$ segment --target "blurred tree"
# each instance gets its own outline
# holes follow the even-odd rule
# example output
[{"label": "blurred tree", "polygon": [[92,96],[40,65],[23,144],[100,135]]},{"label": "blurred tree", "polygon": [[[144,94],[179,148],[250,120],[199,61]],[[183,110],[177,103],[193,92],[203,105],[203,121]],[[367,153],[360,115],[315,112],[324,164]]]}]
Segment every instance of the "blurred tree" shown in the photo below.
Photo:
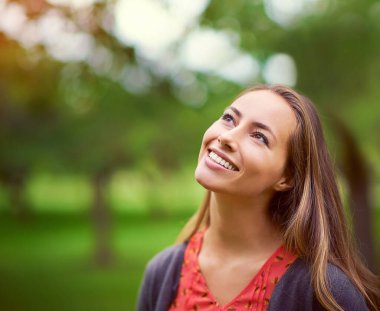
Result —
[{"label": "blurred tree", "polygon": [[[4,3],[20,4],[24,8],[28,22],[20,32],[9,32],[10,39],[0,34],[0,145],[0,170],[3,181],[13,189],[14,207],[21,211],[22,186],[31,170],[49,170],[57,172],[73,172],[88,175],[93,187],[94,200],[92,213],[97,240],[96,261],[107,264],[112,256],[108,245],[111,217],[103,189],[113,172],[122,167],[131,167],[153,162],[161,170],[172,170],[196,159],[202,132],[242,86],[216,75],[217,68],[206,70],[184,68],[177,64],[183,56],[180,47],[192,30],[204,27],[230,34],[235,45],[257,60],[261,66],[258,77],[249,82],[267,81],[265,70],[273,53],[284,53],[291,56],[297,65],[298,87],[317,103],[322,111],[340,116],[345,133],[353,133],[349,144],[363,150],[370,144],[376,148],[374,159],[380,157],[378,135],[372,135],[378,124],[379,106],[377,102],[380,64],[379,52],[380,8],[376,0],[319,1],[321,9],[311,14],[299,14],[297,19],[285,26],[268,17],[268,1],[205,2],[207,7],[203,15],[186,29],[181,38],[155,59],[152,55],[143,54],[141,44],[123,41],[114,30],[115,18],[113,11],[119,1],[100,1],[90,6],[76,9],[63,5],[53,5],[47,1],[5,1]],[[39,25],[45,31],[52,25],[66,27],[69,34],[62,32],[62,41],[66,35],[79,35],[81,44],[70,50],[50,38],[43,37],[36,45],[25,39],[27,30]],[[371,207],[369,203],[360,207],[367,212],[354,214],[359,223],[370,223]],[[367,187],[355,188],[365,202],[370,202],[367,182]],[[359,239],[371,245],[366,234]],[[149,181],[151,171],[142,169]],[[87,52],[79,53],[85,46],[90,47]],[[65,44],[79,40],[74,36]],[[170,71],[170,64],[178,69]],[[43,18],[50,18],[44,25]],[[377,166],[377,179],[380,171]]]},{"label": "blurred tree", "polygon": [[353,136],[348,129],[337,117],[333,125],[341,141],[340,153],[341,152],[339,167],[346,178],[349,190],[349,202],[353,224],[357,234],[356,239],[357,244],[363,258],[370,268],[374,271],[378,270],[375,260],[375,255],[373,233],[371,224],[372,218],[372,203],[370,200],[370,187],[371,177],[367,166],[367,162]]},{"label": "blurred tree", "polygon": [[9,188],[12,205],[17,215],[24,219],[30,214],[26,203],[23,198],[23,189],[28,175],[45,148],[49,134],[57,117],[53,101],[50,100],[55,96],[56,88],[50,81],[57,80],[57,63],[45,61],[37,69],[33,63],[28,61],[26,54],[16,43],[7,41],[0,33],[0,99],[1,103],[0,114],[0,146],[1,150],[0,159],[0,179]]}]

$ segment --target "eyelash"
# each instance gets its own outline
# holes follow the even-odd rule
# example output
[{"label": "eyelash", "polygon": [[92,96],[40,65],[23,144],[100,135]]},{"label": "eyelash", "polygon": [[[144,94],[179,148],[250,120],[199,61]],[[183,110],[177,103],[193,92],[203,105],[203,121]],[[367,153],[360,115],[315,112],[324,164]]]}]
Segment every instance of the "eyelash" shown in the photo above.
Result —
[{"label": "eyelash", "polygon": [[261,132],[260,131],[257,131],[253,132],[251,136],[254,137],[259,136],[259,139],[262,139],[262,141],[265,145],[269,146],[269,142],[267,137]]},{"label": "eyelash", "polygon": [[[269,146],[269,141],[267,137],[261,132],[260,131],[256,131],[252,133],[251,136],[255,138],[258,136],[260,137],[258,138],[263,140],[262,141],[265,145]],[[221,118],[223,120],[227,122],[231,122],[235,123],[235,119],[234,118],[231,114],[227,113],[224,113]]]},{"label": "eyelash", "polygon": [[233,121],[231,122],[235,123],[235,119],[234,118],[231,114],[227,113],[224,113],[221,118],[223,120],[228,122]]}]

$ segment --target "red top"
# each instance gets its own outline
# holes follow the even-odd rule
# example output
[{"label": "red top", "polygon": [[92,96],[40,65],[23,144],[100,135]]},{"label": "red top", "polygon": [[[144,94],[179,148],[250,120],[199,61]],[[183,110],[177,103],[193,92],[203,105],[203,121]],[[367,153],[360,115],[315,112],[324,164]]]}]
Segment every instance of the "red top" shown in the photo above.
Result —
[{"label": "red top", "polygon": [[196,311],[207,310],[229,311],[252,310],[256,311],[266,310],[273,290],[275,286],[286,271],[297,257],[288,252],[281,246],[273,253],[245,288],[231,301],[224,306],[219,305],[208,288],[204,277],[200,269],[198,262],[198,255],[201,249],[205,230],[194,235],[190,240],[186,248],[181,273],[179,286],[176,297],[168,311],[198,310]]}]

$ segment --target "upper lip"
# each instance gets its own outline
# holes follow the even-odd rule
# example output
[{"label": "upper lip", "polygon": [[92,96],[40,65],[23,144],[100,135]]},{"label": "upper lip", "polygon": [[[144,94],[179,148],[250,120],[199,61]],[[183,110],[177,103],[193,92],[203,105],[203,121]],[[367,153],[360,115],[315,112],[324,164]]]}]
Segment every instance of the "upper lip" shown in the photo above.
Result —
[{"label": "upper lip", "polygon": [[208,150],[209,152],[213,152],[219,156],[220,157],[227,161],[232,165],[239,170],[237,165],[225,154],[222,152],[218,150],[213,148],[209,148]]}]

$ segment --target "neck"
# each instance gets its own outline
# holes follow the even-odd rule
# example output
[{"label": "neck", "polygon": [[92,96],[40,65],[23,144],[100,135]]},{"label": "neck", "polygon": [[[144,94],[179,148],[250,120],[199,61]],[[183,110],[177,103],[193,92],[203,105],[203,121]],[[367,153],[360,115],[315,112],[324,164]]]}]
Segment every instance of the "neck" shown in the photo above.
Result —
[{"label": "neck", "polygon": [[269,199],[247,198],[238,198],[223,194],[213,193],[212,191],[210,201],[210,225],[206,233],[204,240],[204,244],[217,248],[216,250],[223,253],[243,255],[271,253],[282,243],[280,231],[275,227],[270,218],[267,211],[268,209]]}]

